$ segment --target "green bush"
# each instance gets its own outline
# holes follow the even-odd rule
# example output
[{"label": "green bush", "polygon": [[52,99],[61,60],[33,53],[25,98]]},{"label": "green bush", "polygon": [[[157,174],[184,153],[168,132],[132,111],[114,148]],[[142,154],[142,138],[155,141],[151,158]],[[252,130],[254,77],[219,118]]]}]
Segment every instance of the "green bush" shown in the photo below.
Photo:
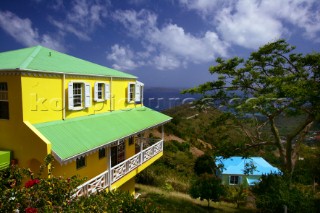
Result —
[{"label": "green bush", "polygon": [[256,204],[257,208],[261,210],[261,212],[284,212],[284,206],[287,206],[288,212],[314,212],[315,208],[314,203],[314,197],[311,191],[303,190],[296,185],[291,185],[286,177],[274,174],[266,176],[262,176],[262,181],[253,188],[253,192],[256,197]]},{"label": "green bush", "polygon": [[[80,179],[77,175],[69,178],[61,177],[56,177],[51,174],[50,178],[42,178],[41,173],[34,175],[32,171],[12,166],[12,167],[2,171],[0,171],[0,187],[1,191],[0,198],[0,212],[14,212],[16,211],[29,213],[46,212],[158,212],[158,209],[148,202],[140,200],[135,200],[129,193],[118,191],[114,191],[107,193],[105,190],[92,195],[72,198],[76,188],[85,179]],[[50,154],[46,160],[46,165],[40,167],[43,169],[47,167],[53,158]]]}]

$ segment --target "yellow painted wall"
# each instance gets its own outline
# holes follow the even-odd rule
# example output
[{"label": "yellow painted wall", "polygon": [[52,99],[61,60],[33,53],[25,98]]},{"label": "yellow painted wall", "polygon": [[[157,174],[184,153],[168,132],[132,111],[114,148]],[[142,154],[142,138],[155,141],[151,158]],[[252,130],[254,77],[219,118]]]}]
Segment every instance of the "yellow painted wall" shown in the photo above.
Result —
[{"label": "yellow painted wall", "polygon": [[[106,154],[106,157],[99,159],[99,153],[98,151],[90,155],[86,156],[86,166],[79,169],[76,168],[76,161],[71,161],[73,162],[64,165],[60,165],[59,163],[55,161],[53,165],[54,166],[53,171],[53,175],[58,176],[70,177],[77,174],[81,176],[82,177],[86,177],[87,179],[88,180],[100,174],[108,169],[108,157]],[[107,149],[106,152],[107,153]]]},{"label": "yellow painted wall", "polygon": [[9,120],[0,120],[0,149],[13,151],[13,158],[18,159],[18,167],[29,168],[35,172],[39,170],[39,166],[43,161],[47,154],[50,153],[51,148],[51,144],[48,144],[38,137],[38,135],[33,132],[28,124],[23,122],[22,108],[21,89],[21,79],[19,75],[11,76],[6,76],[0,75],[0,82],[7,82],[8,86],[9,115]]},{"label": "yellow painted wall", "polygon": [[[136,82],[132,79],[114,79],[98,77],[74,76],[66,75],[64,82],[65,108],[65,119],[107,112],[111,110],[118,110],[126,108],[140,107],[142,104],[128,103],[127,100],[128,82]],[[31,73],[22,77],[21,80],[22,91],[23,109],[23,120],[27,120],[34,124],[37,123],[48,122],[63,119],[63,76],[61,75],[45,76]],[[68,86],[69,82],[77,82],[90,83],[91,87],[91,107],[78,110],[68,110]],[[102,102],[98,102],[94,101],[94,85],[96,82],[109,83],[111,90],[111,100],[106,100]]]},{"label": "yellow painted wall", "polygon": [[32,123],[38,123],[51,121],[58,120],[62,120],[62,81],[60,76],[52,77],[42,77],[36,76],[30,75],[32,76],[22,76],[21,80],[23,100],[23,119]]},{"label": "yellow painted wall", "polygon": [[126,182],[119,188],[121,191],[125,191],[131,193],[129,194],[134,195],[135,193],[135,178],[132,178]]},{"label": "yellow painted wall", "polygon": [[126,148],[126,159],[127,159],[133,156],[134,154],[135,156],[135,140],[133,144],[129,145],[129,139],[126,139],[126,146],[125,144]]}]

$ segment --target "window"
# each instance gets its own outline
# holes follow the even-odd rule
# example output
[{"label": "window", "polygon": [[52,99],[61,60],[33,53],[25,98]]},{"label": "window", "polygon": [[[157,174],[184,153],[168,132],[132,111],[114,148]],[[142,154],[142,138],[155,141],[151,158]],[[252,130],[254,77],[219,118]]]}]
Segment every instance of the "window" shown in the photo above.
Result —
[{"label": "window", "polygon": [[128,100],[127,98],[128,103],[136,102],[142,102],[143,98],[143,90],[144,84],[138,81],[134,83],[129,83],[128,86]]},{"label": "window", "polygon": [[119,141],[118,146],[115,146],[111,147],[111,165],[112,167],[124,161],[125,159],[125,145],[124,140],[120,140],[122,141]]},{"label": "window", "polygon": [[238,185],[239,183],[239,178],[240,180],[239,176],[229,176],[229,184],[232,185]]},{"label": "window", "polygon": [[135,144],[134,143],[134,137],[132,136],[133,137],[129,137],[129,145]]},{"label": "window", "polygon": [[129,103],[134,101],[135,86],[135,83],[129,83],[128,88],[128,101]]},{"label": "window", "polygon": [[109,84],[105,83],[97,82],[95,83],[94,92],[94,101],[98,102],[102,102],[102,101],[110,99],[110,88]]},{"label": "window", "polygon": [[99,159],[104,158],[106,156],[106,152],[105,148],[101,148],[100,150],[99,148]]},{"label": "window", "polygon": [[0,83],[0,119],[9,119],[9,110],[8,93],[8,88],[7,83],[1,82]]},{"label": "window", "polygon": [[69,110],[78,110],[92,106],[91,105],[91,99],[90,88],[91,88],[90,84],[81,82],[69,82],[68,87],[68,102]]},{"label": "window", "polygon": [[82,84],[80,83],[74,83],[73,86],[73,106],[76,107],[81,107],[82,105],[82,92],[83,94],[82,89],[83,91],[82,86]]},{"label": "window", "polygon": [[81,156],[81,157],[76,159],[76,168],[79,169],[86,166],[86,157],[85,156]]}]

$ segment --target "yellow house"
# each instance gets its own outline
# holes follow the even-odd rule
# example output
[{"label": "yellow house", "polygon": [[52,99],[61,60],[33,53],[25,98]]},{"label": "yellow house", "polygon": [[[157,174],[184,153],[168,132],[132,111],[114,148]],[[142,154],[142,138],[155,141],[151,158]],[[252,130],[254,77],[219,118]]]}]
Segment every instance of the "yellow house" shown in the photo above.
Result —
[{"label": "yellow house", "polygon": [[[67,177],[78,174],[82,177],[87,177],[88,181],[80,186],[75,195],[82,195],[105,189],[113,189],[120,188],[134,193],[134,176],[143,170],[163,155],[163,125],[172,118],[143,106],[143,83],[137,81],[137,77],[83,60],[40,46],[33,47],[0,53],[0,150],[11,151],[12,156],[20,167],[29,168],[34,171],[38,170],[46,155],[51,154],[55,157],[53,175]],[[145,131],[162,125],[162,139],[157,139],[146,138]]]}]

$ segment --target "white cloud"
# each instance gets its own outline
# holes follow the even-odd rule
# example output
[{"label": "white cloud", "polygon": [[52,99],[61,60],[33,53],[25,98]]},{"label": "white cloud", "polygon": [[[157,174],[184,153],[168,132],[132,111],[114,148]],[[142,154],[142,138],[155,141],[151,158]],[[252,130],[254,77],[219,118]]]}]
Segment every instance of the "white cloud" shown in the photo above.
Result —
[{"label": "white cloud", "polygon": [[181,67],[182,64],[180,60],[174,56],[169,54],[161,54],[159,55],[154,57],[153,59],[153,63],[156,69],[161,70],[170,70],[175,69]]},{"label": "white cloud", "polygon": [[4,11],[0,11],[0,27],[17,41],[22,44],[27,46],[40,45],[38,44],[60,51],[65,51],[65,49],[61,42],[57,39],[52,38],[50,35],[46,34],[41,35],[39,34],[37,29],[32,27],[32,23],[29,18],[23,19],[12,13],[8,11],[2,12]]},{"label": "white cloud", "polygon": [[[271,17],[267,14],[260,10],[258,3],[254,4],[252,0],[243,0],[238,3],[236,8],[228,8],[223,9],[217,16],[218,25],[217,29],[226,41],[241,46],[248,48],[256,48],[272,40],[280,38],[284,33],[283,26],[281,22]],[[234,13],[235,9],[238,12]]]},{"label": "white cloud", "polygon": [[277,38],[286,37],[291,34],[298,32],[297,27],[305,31],[303,34],[306,38],[316,41],[318,39],[320,31],[320,4],[319,0],[233,0],[179,0],[180,4],[191,10],[197,11],[199,15],[210,21],[225,41],[248,48],[255,48]]},{"label": "white cloud", "polygon": [[188,65],[187,61],[190,63],[197,63],[208,62],[214,59],[215,56],[226,56],[228,47],[226,43],[221,41],[216,33],[209,31],[200,36],[195,36],[187,32],[181,27],[175,24],[168,24],[161,28],[157,27],[157,16],[152,12],[145,10],[140,10],[139,12],[132,10],[125,10],[127,11],[118,10],[113,15],[114,20],[120,22],[125,28],[129,32],[128,35],[132,35],[135,39],[138,39],[142,42],[145,49],[139,52],[133,56],[132,60],[146,61],[143,63],[139,63],[139,65],[149,65],[161,70],[166,69],[174,69],[180,66],[186,67]]},{"label": "white cloud", "polygon": [[179,3],[185,7],[190,10],[194,10],[198,11],[201,16],[206,15],[207,15],[212,11],[224,4],[228,2],[224,0],[179,0]]},{"label": "white cloud", "polygon": [[143,36],[143,34],[145,34],[155,29],[156,27],[157,20],[157,16],[153,13],[147,10],[142,9],[138,12],[137,12],[133,10],[124,10],[126,11],[119,10],[115,11],[112,15],[113,19],[119,22],[124,25],[124,27],[129,31],[128,35],[135,36],[135,37],[139,36]]},{"label": "white cloud", "polygon": [[57,20],[50,17],[49,20],[52,24],[58,28],[61,34],[65,35],[69,33],[74,35],[82,40],[90,40],[89,35],[95,30],[97,26],[103,25],[103,19],[107,17],[108,11],[109,1],[105,1],[97,0],[99,1],[81,0],[73,0],[71,4],[72,5],[70,11],[66,15],[66,17],[62,20]]},{"label": "white cloud", "polygon": [[130,48],[129,46],[125,47],[118,44],[116,44],[111,47],[111,52],[107,54],[107,59],[115,62],[112,66],[113,68],[121,70],[131,70],[137,67],[138,65],[134,60],[135,57],[133,52]]}]

